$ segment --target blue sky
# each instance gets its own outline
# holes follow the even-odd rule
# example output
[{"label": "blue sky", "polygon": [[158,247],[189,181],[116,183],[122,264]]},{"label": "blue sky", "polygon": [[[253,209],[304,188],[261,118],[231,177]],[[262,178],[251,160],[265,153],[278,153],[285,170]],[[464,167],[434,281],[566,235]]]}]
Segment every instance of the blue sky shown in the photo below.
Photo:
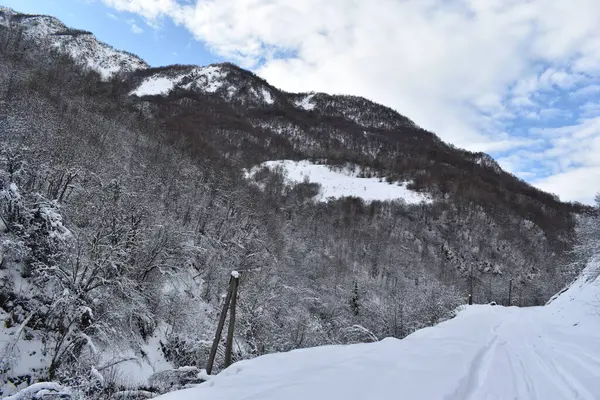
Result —
[{"label": "blue sky", "polygon": [[543,189],[558,194],[563,200],[589,202],[600,189],[600,2],[596,0],[530,0],[526,2],[511,0],[422,0],[411,2],[400,0],[280,0],[0,0],[0,4],[24,12],[54,15],[70,26],[91,31],[100,39],[114,46],[137,54],[154,66],[178,63],[203,65],[223,61],[232,61],[252,70],[282,89],[299,92],[314,91],[360,95],[392,107],[448,142],[467,149],[487,152],[496,158],[505,169]]}]

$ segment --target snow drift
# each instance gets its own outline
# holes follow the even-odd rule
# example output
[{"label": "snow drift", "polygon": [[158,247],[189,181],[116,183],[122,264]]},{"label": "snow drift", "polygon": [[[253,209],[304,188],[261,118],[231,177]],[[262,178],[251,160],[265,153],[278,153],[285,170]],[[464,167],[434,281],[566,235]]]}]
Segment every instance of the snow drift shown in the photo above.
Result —
[{"label": "snow drift", "polygon": [[481,305],[464,307],[454,319],[416,332],[403,340],[387,339],[376,343],[344,346],[328,346],[269,355],[237,363],[198,387],[160,396],[160,400],[281,400],[311,400],[438,399],[455,400],[472,399],[482,400],[489,399],[598,399],[600,392],[600,312],[600,282],[598,275],[600,259],[595,259],[569,288],[543,307],[523,308]]}]

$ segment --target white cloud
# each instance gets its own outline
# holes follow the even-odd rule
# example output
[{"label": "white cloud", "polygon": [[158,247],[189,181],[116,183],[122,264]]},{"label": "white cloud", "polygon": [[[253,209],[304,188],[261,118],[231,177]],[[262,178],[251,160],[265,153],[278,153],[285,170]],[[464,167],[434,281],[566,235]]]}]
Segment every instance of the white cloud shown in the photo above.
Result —
[{"label": "white cloud", "polygon": [[539,114],[539,118],[543,120],[556,119],[561,119],[559,118],[566,119],[571,118],[573,114],[572,111],[564,109],[551,107],[549,108],[545,108],[540,110]]},{"label": "white cloud", "polygon": [[600,115],[600,101],[588,101],[580,107],[582,115],[586,117],[591,117]]},{"label": "white cloud", "polygon": [[144,30],[139,26],[135,20],[131,19],[126,22],[130,25],[131,31],[135,34],[140,34],[144,33]]},{"label": "white cloud", "polygon": [[579,201],[589,204],[593,204],[595,194],[600,192],[600,166],[580,167],[564,172],[562,172],[534,182],[536,186],[548,192],[560,195],[561,199],[567,201]]},{"label": "white cloud", "polygon": [[572,97],[580,97],[584,98],[591,95],[600,94],[600,84],[593,84],[586,86],[582,87],[571,93]]},{"label": "white cloud", "polygon": [[176,1],[172,0],[101,0],[106,4],[120,11],[126,11],[142,15],[144,17],[150,19],[154,19],[162,15],[170,16],[172,12],[178,9],[179,7]]},{"label": "white cloud", "polygon": [[[544,167],[537,172],[537,176],[543,175],[543,178],[533,179],[533,183],[544,190],[560,195],[561,199],[592,203],[596,193],[600,192],[600,130],[600,116],[585,118],[573,125],[556,128],[539,129],[534,131],[535,135],[548,138],[549,146],[546,150],[526,156],[507,157],[506,164],[515,169],[527,167],[527,163],[537,164],[538,169],[541,163]],[[546,176],[550,171],[551,175]]]},{"label": "white cloud", "polygon": [[[118,10],[136,13],[151,22],[166,17],[183,26],[217,54],[252,68],[274,85],[290,91],[319,91],[360,95],[393,107],[425,128],[434,131],[445,140],[469,149],[498,152],[539,145],[539,139],[517,137],[506,133],[508,123],[519,115],[541,121],[568,117],[556,110],[551,97],[540,97],[540,93],[570,90],[586,85],[587,80],[600,76],[600,2],[596,0],[423,0],[415,1],[393,0],[203,0],[183,3],[172,0],[101,0]],[[584,114],[590,118],[595,111]],[[576,140],[566,133],[566,139]]]}]

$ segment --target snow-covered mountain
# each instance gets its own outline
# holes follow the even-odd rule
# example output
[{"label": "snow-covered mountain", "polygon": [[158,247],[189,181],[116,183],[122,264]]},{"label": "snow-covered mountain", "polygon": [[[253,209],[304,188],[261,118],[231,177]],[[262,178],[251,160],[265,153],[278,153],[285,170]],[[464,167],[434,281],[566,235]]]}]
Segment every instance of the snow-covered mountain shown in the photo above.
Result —
[{"label": "snow-covered mountain", "polygon": [[103,79],[107,80],[116,74],[131,72],[136,70],[148,68],[148,64],[137,56],[123,51],[116,50],[111,46],[96,39],[94,35],[90,32],[72,29],[63,24],[60,20],[50,16],[40,15],[31,15],[19,13],[9,8],[0,7],[0,26],[9,27],[16,35],[20,32],[28,38],[32,39],[48,49],[53,49],[69,55],[86,67],[98,72]]},{"label": "snow-covered mountain", "polygon": [[222,63],[202,67],[194,66],[178,65],[141,70],[133,74],[131,96],[141,97],[152,96],[167,96],[172,93],[176,97],[189,92],[215,96],[230,104],[256,109],[270,109],[275,110],[288,109],[311,114],[348,120],[368,129],[387,129],[418,128],[411,120],[388,108],[359,97],[338,95],[334,96],[323,93],[287,93],[272,86],[265,80],[250,72],[230,63]]},{"label": "snow-covered mountain", "polygon": [[445,399],[450,400],[498,400],[502,399],[555,400],[573,399],[596,400],[600,394],[600,338],[597,334],[600,328],[600,259],[590,262],[579,278],[569,288],[543,307],[524,308],[485,305],[463,306],[455,318],[433,327],[420,330],[402,340],[390,338],[371,344],[321,347],[269,355],[237,363],[197,387],[161,396],[159,400],[238,400],[242,398],[249,400],[374,400],[400,399],[413,400]]}]

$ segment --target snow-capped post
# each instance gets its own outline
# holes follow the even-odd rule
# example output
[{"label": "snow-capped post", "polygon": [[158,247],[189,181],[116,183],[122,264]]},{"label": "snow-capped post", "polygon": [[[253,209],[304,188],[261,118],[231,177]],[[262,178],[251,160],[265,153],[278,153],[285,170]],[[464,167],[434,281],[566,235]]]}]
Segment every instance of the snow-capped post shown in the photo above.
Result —
[{"label": "snow-capped post", "polygon": [[225,299],[223,304],[222,311],[220,315],[215,335],[207,363],[206,370],[207,374],[210,375],[212,371],[213,366],[222,332],[229,307],[232,293],[234,278],[233,274],[230,278],[228,291]]},{"label": "snow-capped post", "polygon": [[226,344],[225,357],[225,367],[231,366],[232,354],[233,338],[235,323],[236,312],[237,292],[238,287],[239,283],[239,278],[240,274],[236,271],[232,271],[231,275],[233,283],[232,288],[232,294],[230,308],[230,317]]}]

